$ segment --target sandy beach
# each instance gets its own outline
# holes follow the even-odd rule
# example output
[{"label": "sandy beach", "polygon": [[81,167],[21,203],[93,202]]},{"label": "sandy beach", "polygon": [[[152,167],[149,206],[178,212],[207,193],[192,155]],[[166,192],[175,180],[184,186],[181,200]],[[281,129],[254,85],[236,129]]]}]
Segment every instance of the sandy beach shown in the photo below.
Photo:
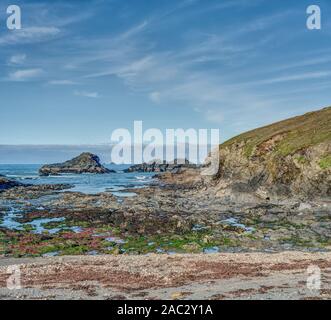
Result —
[{"label": "sandy beach", "polygon": [[[331,253],[282,252],[277,254],[255,253],[233,253],[206,255],[201,254],[169,255],[161,255],[153,254],[145,256],[124,255],[114,256],[88,256],[10,259],[0,258],[0,299],[97,299],[108,300],[137,299],[141,300],[160,299],[172,300],[181,299],[187,300],[196,299],[216,300],[235,299],[282,299],[286,300],[297,299],[329,299],[331,295]],[[21,290],[9,290],[7,286],[8,272],[13,265],[18,266],[21,274]],[[313,290],[308,288],[309,281],[307,267],[321,268],[321,290]]]}]

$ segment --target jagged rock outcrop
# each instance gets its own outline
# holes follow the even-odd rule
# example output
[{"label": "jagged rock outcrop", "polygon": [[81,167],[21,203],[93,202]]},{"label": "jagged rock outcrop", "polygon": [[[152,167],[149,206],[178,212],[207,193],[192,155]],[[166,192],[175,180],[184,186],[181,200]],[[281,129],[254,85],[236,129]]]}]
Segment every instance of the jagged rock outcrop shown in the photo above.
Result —
[{"label": "jagged rock outcrop", "polygon": [[128,173],[133,172],[153,172],[157,173],[166,172],[170,172],[174,173],[178,172],[182,169],[187,168],[196,168],[197,166],[198,165],[192,164],[186,159],[184,160],[180,160],[176,159],[171,163],[169,163],[165,161],[155,160],[149,163],[145,163],[134,165],[124,171]]},{"label": "jagged rock outcrop", "polygon": [[20,186],[24,185],[14,180],[10,179],[7,178],[1,175],[0,176],[0,191],[2,190],[6,190],[12,188]]},{"label": "jagged rock outcrop", "polygon": [[312,112],[242,134],[226,142],[219,147],[220,160],[219,171],[214,180],[219,195],[228,195],[235,192],[248,193],[253,193],[258,196],[266,199],[274,197],[288,197],[315,198],[331,196],[331,107]]},{"label": "jagged rock outcrop", "polygon": [[39,169],[39,174],[42,176],[57,175],[65,173],[74,174],[90,173],[93,174],[102,174],[114,172],[116,171],[110,170],[102,165],[98,156],[91,153],[82,153],[81,155],[63,163],[54,164],[46,165]]}]

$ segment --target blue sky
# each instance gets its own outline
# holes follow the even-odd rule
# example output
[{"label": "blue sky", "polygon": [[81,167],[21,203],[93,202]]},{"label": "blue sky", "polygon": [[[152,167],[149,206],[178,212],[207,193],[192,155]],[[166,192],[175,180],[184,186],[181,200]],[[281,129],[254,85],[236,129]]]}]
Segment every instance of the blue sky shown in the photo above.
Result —
[{"label": "blue sky", "polygon": [[[132,128],[134,120],[142,120],[145,128],[220,128],[223,140],[252,128],[330,105],[331,67],[331,1],[221,0],[163,0],[16,1],[22,8],[22,31],[10,31],[6,29],[6,7],[12,2],[0,0],[0,144],[100,144],[109,142],[112,130],[119,128]],[[319,4],[322,10],[322,31],[311,31],[306,28],[306,7],[311,4]]]}]

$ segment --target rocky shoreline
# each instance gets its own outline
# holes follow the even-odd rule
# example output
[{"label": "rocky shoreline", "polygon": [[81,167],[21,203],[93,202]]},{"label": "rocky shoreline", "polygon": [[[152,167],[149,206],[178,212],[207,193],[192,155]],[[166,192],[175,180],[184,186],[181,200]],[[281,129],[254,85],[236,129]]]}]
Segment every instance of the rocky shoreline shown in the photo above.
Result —
[{"label": "rocky shoreline", "polygon": [[[124,190],[134,197],[118,197],[107,191],[97,194],[86,194],[70,191],[71,185],[21,185],[2,177],[4,189],[0,191],[0,255],[7,257],[30,257],[63,255],[142,254],[158,253],[163,254],[237,252],[270,252],[295,251],[320,252],[329,251],[331,247],[331,224],[330,177],[331,163],[327,158],[331,145],[328,139],[330,122],[330,107],[320,111],[282,122],[241,135],[220,146],[221,161],[218,174],[211,176],[204,175],[201,167],[193,167],[188,163],[179,170],[166,170],[156,176],[157,180],[145,188]],[[76,161],[69,161],[70,169],[103,171],[94,155],[84,154]],[[304,130],[313,131],[320,127],[322,120],[324,133],[314,144],[314,136],[305,147],[292,133],[303,130],[302,124],[309,122],[309,127],[305,126]],[[290,144],[293,152],[282,157],[279,152],[283,140],[276,138],[280,130],[288,148]],[[67,162],[62,165],[56,165],[54,170],[68,170]],[[85,155],[88,163],[97,161],[97,169],[85,164]],[[299,182],[302,186],[301,192],[295,192]],[[130,170],[146,170],[145,165]],[[160,169],[154,162],[153,169]],[[313,175],[310,183],[305,182]],[[261,135],[267,140],[262,141]]]},{"label": "rocky shoreline", "polygon": [[[263,200],[252,202],[242,195],[236,194],[233,199],[215,197],[217,190],[206,186],[203,178],[197,178],[196,173],[165,174],[155,185],[135,191],[136,197],[122,199],[107,192],[91,195],[65,190],[71,186],[19,186],[0,192],[0,206],[3,216],[11,216],[21,229],[12,231],[0,226],[0,299],[95,299],[99,300],[152,299],[187,300],[194,299],[214,300],[267,299],[330,299],[330,284],[328,277],[331,266],[330,247],[331,204],[329,200],[304,202],[297,199],[277,202]],[[320,268],[324,280],[320,291],[312,291],[307,288],[307,268],[312,265]],[[7,290],[8,266],[20,266],[22,288],[18,290]],[[18,208],[20,213],[10,212],[11,208]],[[194,183],[186,177],[194,174]]]},{"label": "rocky shoreline", "polygon": [[[280,252],[285,250],[318,251],[328,251],[331,246],[330,214],[331,210],[331,203],[328,199],[303,202],[297,199],[276,202],[261,200],[251,201],[242,194],[233,194],[233,198],[223,197],[216,197],[217,189],[204,187],[201,181],[193,184],[182,182],[180,177],[188,173],[166,176],[153,186],[141,189],[127,190],[136,193],[136,197],[120,198],[108,192],[90,195],[70,191],[70,185],[19,186],[0,192],[0,204],[3,220],[10,208],[16,208],[22,214],[15,216],[14,221],[20,225],[20,230],[11,230],[1,227],[1,255],[20,257],[77,254],[117,254],[178,253],[257,252]],[[42,230],[37,221],[43,221]]]}]

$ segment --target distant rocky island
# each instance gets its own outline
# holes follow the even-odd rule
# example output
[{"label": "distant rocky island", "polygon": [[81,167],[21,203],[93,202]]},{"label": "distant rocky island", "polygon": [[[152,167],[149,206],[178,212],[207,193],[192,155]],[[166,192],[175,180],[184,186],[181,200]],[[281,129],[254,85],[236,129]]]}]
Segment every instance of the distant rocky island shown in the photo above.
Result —
[{"label": "distant rocky island", "polygon": [[[115,173],[116,171],[108,169],[101,164],[98,156],[91,153],[86,152],[72,159],[62,163],[51,164],[45,165],[39,169],[39,176],[45,176],[65,174],[78,174],[87,173],[96,174]],[[196,169],[200,166],[191,163],[186,159],[175,159],[175,160],[168,162],[164,160],[154,160],[148,163],[136,164],[124,170],[125,173],[140,172],[150,172],[161,173],[165,172],[178,173],[183,169]]]},{"label": "distant rocky island", "polygon": [[44,165],[39,171],[39,175],[44,176],[66,174],[81,174],[85,173],[98,174],[114,173],[115,171],[107,168],[102,165],[98,156],[94,154],[86,152],[81,154],[77,157],[63,163]]},{"label": "distant rocky island", "polygon": [[148,163],[137,164],[125,170],[126,173],[135,172],[154,172],[158,173],[167,172],[178,173],[183,169],[185,169],[190,168],[195,169],[199,167],[195,164],[191,164],[187,159],[179,160],[181,159],[175,159],[174,161],[170,162],[158,160],[154,160]]}]

